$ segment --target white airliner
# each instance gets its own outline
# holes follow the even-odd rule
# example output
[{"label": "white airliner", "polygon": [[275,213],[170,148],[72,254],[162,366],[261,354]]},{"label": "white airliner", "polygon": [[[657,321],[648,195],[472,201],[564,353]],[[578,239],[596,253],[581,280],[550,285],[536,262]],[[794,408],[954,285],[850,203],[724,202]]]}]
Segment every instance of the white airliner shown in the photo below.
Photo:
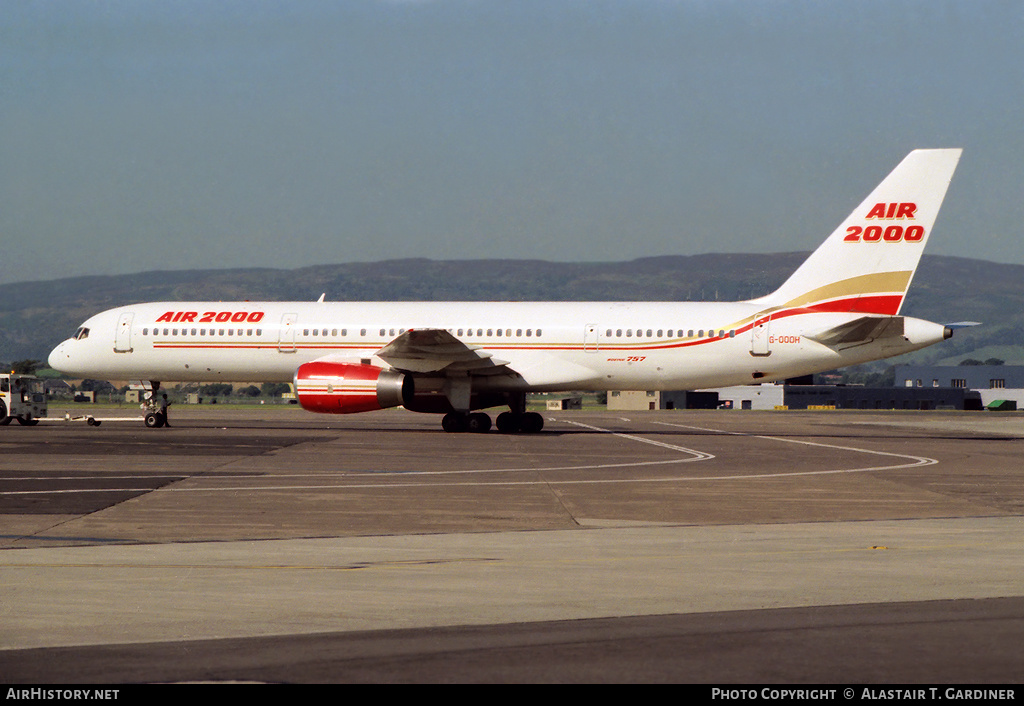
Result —
[{"label": "white airliner", "polygon": [[685,390],[773,381],[890,357],[929,346],[952,335],[948,326],[899,315],[901,307],[961,153],[959,149],[912,151],[775,293],[739,302],[340,302],[166,302],[133,304],[96,314],[50,353],[49,364],[57,370],[85,377],[163,381],[293,381],[298,399],[307,411],[350,414],[402,405],[413,411],[444,413],[445,431],[488,431],[492,420],[478,409],[508,405],[496,422],[500,431],[540,431],[543,417],[525,410],[526,392],[583,390]]}]

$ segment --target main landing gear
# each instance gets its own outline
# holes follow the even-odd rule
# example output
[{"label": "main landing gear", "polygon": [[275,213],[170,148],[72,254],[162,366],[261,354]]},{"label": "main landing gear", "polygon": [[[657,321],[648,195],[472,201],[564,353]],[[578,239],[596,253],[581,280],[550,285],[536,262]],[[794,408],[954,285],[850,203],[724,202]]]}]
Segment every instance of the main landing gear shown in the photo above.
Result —
[{"label": "main landing gear", "polygon": [[[445,415],[442,420],[442,427],[446,432],[453,433],[467,432],[482,433],[489,431],[492,425],[490,416],[482,412],[466,413],[452,412]],[[540,414],[535,412],[510,412],[502,412],[497,418],[496,425],[498,431],[504,433],[522,432],[527,433],[537,433],[543,428],[544,420]]]}]

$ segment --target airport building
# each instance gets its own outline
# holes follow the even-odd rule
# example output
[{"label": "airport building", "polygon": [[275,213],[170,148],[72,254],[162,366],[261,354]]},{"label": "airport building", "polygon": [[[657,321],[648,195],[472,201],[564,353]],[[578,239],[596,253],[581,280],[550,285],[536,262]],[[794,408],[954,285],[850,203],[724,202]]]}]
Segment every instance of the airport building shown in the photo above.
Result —
[{"label": "airport building", "polygon": [[877,387],[769,383],[754,385],[738,386],[691,392],[626,391],[609,393],[608,410],[705,409],[767,410],[780,409],[801,410],[805,409],[926,410],[948,409],[955,410],[982,409],[982,397],[978,391],[966,388],[944,387]]},{"label": "airport building", "polygon": [[609,391],[607,401],[607,409],[614,411],[620,411],[690,409],[713,409],[719,406],[718,396],[713,392],[705,391]]},{"label": "airport building", "polygon": [[[952,366],[896,365],[894,387],[875,387],[778,383],[735,386],[695,392],[626,391],[609,393],[608,406],[609,410],[674,409],[750,409],[754,410],[827,408],[881,410],[936,410],[943,409],[966,410],[996,409],[1001,410],[1024,409],[1024,365],[964,365]],[[811,381],[809,376],[799,382],[806,383]]]},{"label": "airport building", "polygon": [[988,407],[1001,401],[1014,402],[1017,408],[1024,408],[1024,366],[1012,365],[966,365],[950,366],[896,365],[895,370],[895,383],[897,387],[908,389],[938,389],[947,388],[971,390],[979,394],[982,406]]}]

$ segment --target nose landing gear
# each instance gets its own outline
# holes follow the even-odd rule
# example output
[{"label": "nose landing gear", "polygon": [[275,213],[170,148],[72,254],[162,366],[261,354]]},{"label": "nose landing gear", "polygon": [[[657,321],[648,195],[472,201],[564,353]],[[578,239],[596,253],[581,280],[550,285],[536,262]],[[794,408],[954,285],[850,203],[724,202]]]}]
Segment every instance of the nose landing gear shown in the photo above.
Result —
[{"label": "nose landing gear", "polygon": [[150,381],[150,389],[146,392],[144,401],[141,405],[144,412],[144,423],[147,428],[159,428],[167,425],[167,407],[170,403],[166,399],[165,394],[162,401],[158,400],[157,394],[160,389],[160,381]]}]

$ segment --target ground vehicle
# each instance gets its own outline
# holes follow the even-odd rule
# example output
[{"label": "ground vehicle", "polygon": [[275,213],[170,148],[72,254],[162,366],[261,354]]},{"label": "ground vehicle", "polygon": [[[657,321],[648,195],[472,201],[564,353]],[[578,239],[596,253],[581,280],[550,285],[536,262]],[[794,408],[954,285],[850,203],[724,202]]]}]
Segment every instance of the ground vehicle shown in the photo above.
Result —
[{"label": "ground vehicle", "polygon": [[30,375],[12,374],[0,374],[0,425],[6,425],[15,419],[22,425],[33,425],[37,423],[39,418],[47,417],[47,401],[42,380]]}]

